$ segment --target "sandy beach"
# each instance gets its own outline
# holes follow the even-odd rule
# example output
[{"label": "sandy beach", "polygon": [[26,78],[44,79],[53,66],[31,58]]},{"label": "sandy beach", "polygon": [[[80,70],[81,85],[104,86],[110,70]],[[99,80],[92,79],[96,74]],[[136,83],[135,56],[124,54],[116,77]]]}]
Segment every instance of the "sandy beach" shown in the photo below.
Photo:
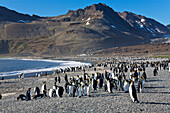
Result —
[{"label": "sandy beach", "polygon": [[[123,113],[132,112],[142,112],[147,113],[145,112],[170,113],[170,74],[168,70],[159,70],[157,76],[153,76],[153,67],[146,68],[147,79],[144,87],[144,91],[141,93],[137,93],[140,103],[133,103],[130,98],[129,93],[124,93],[123,91],[113,90],[113,93],[104,92],[104,89],[99,89],[91,92],[91,97],[82,96],[82,98],[74,97],[69,97],[68,94],[64,94],[62,98],[54,97],[50,98],[49,96],[34,100],[26,101],[18,101],[16,97],[20,94],[25,94],[28,88],[32,88],[31,91],[33,94],[33,88],[37,86],[40,88],[44,80],[47,82],[47,89],[52,88],[54,82],[54,78],[58,75],[50,75],[38,77],[32,77],[21,79],[10,79],[0,80],[0,93],[2,94],[2,98],[0,101],[0,112],[4,113],[12,112],[16,113],[21,112],[21,113],[26,112],[47,112],[45,113],[51,112],[55,113],[56,112],[90,112],[88,113],[95,112],[95,113],[102,112],[125,112]],[[109,73],[109,67],[101,67],[95,66],[97,70],[94,72],[94,68],[85,68],[87,74],[91,75],[92,73],[99,72],[103,73],[106,69]],[[83,71],[79,71],[75,72],[67,72],[68,77],[79,75],[83,75]],[[59,75],[61,78],[61,83],[57,85],[64,86],[64,73],[60,73]],[[97,62],[104,62],[104,60],[100,59],[96,59]],[[126,74],[127,75],[129,74],[129,70]]]}]

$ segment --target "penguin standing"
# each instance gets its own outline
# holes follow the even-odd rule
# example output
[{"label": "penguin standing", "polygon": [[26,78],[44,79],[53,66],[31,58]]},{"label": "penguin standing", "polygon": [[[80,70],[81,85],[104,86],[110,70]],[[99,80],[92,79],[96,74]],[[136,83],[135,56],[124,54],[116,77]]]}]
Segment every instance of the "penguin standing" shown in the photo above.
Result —
[{"label": "penguin standing", "polygon": [[129,81],[127,80],[125,80],[123,87],[124,92],[127,93],[129,92]]},{"label": "penguin standing", "polygon": [[110,94],[112,92],[111,89],[111,85],[109,80],[107,80],[107,90]]},{"label": "penguin standing", "polygon": [[69,87],[69,96],[72,96],[73,94],[73,86],[71,85],[67,86]]},{"label": "penguin standing", "polygon": [[73,97],[77,96],[76,95],[76,87],[77,86],[73,85]]},{"label": "penguin standing", "polygon": [[90,81],[87,88],[87,96],[91,97],[90,96],[90,94],[92,86],[92,82]]},{"label": "penguin standing", "polygon": [[68,82],[68,78],[66,73],[65,76],[65,81]]},{"label": "penguin standing", "polygon": [[46,89],[46,81],[44,81],[41,89],[42,94],[44,94],[44,96],[48,96],[46,94],[47,87]]},{"label": "penguin standing", "polygon": [[147,76],[145,71],[144,70],[142,75],[146,81],[147,77]]},{"label": "penguin standing", "polygon": [[134,82],[132,80],[129,87],[129,93],[132,101],[135,102],[139,103],[137,96],[136,90],[134,84]]},{"label": "penguin standing", "polygon": [[31,100],[31,88],[28,88],[27,92],[26,93],[26,98],[27,102],[29,100]]},{"label": "penguin standing", "polygon": [[122,75],[118,75],[118,90],[124,89],[122,87]]},{"label": "penguin standing", "polygon": [[64,90],[65,89],[61,86],[58,86],[56,91],[57,95],[57,96],[61,98],[63,94]]},{"label": "penguin standing", "polygon": [[65,93],[67,93],[68,95],[69,91],[69,86],[68,88],[69,84],[67,81],[65,84]]},{"label": "penguin standing", "polygon": [[86,82],[83,89],[83,95],[86,96],[87,96],[87,87]]},{"label": "penguin standing", "polygon": [[82,95],[82,91],[81,84],[79,84],[78,91],[78,96],[80,99]]},{"label": "penguin standing", "polygon": [[141,93],[142,92],[144,88],[145,80],[143,76],[141,76],[139,81],[138,84],[138,92]]},{"label": "penguin standing", "polygon": [[104,80],[104,90],[106,93],[107,89],[107,80]]},{"label": "penguin standing", "polygon": [[61,79],[60,80],[60,76],[58,76],[58,83],[60,83]]},{"label": "penguin standing", "polygon": [[57,76],[56,78],[55,76],[55,82],[59,81],[58,80]]},{"label": "penguin standing", "polygon": [[96,76],[93,80],[93,89],[96,90],[97,90],[97,83]]},{"label": "penguin standing", "polygon": [[155,68],[153,72],[153,73],[155,77],[158,73],[156,67]]},{"label": "penguin standing", "polygon": [[102,88],[103,84],[103,79],[102,75],[99,79],[99,88]]}]

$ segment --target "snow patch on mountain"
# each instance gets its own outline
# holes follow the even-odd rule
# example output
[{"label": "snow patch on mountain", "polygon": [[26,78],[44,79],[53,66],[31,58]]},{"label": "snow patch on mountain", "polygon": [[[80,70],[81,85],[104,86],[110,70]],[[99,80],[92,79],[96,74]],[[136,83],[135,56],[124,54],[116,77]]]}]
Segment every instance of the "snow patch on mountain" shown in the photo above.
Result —
[{"label": "snow patch on mountain", "polygon": [[145,22],[145,18],[144,20],[142,17],[141,22]]},{"label": "snow patch on mountain", "polygon": [[17,22],[22,23],[27,23],[31,21],[28,21],[20,20]]},{"label": "snow patch on mountain", "polygon": [[117,28],[113,25],[111,25],[112,28]]},{"label": "snow patch on mountain", "polygon": [[87,20],[87,21],[91,20],[90,16]]},{"label": "snow patch on mountain", "polygon": [[152,30],[147,27],[146,28],[149,32],[154,33]]},{"label": "snow patch on mountain", "polygon": [[90,24],[89,20],[86,24],[86,25],[90,25]]}]

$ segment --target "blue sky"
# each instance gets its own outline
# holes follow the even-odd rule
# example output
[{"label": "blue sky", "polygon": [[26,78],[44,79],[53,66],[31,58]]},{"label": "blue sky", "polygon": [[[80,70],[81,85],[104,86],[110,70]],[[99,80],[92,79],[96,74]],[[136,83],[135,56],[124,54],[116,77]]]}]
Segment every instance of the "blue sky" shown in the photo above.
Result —
[{"label": "blue sky", "polygon": [[81,8],[91,5],[95,3],[104,3],[109,6],[114,10],[119,12],[128,11],[145,16],[151,18],[152,18],[161,23],[165,25],[170,24],[170,0],[0,0],[0,5],[16,11],[21,13],[30,14],[30,15],[35,14],[41,16],[56,16],[64,14],[66,14],[68,10],[75,10]]}]

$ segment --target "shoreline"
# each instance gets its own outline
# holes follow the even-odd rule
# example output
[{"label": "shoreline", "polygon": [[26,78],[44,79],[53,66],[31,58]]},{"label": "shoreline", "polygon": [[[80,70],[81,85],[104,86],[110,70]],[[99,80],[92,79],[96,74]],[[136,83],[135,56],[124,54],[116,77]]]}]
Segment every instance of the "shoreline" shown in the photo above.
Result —
[{"label": "shoreline", "polygon": [[4,77],[4,79],[7,79],[18,78],[18,75],[22,73],[24,73],[24,77],[33,77],[37,75],[35,74],[40,74],[42,71],[43,76],[46,72],[48,74],[52,74],[53,72],[53,70],[62,69],[68,68],[71,67],[75,67],[85,65],[90,65],[93,63],[89,62],[83,62],[77,61],[67,60],[49,59],[32,59],[28,58],[30,59],[26,58],[0,58],[1,61],[1,59],[18,60],[22,60],[33,61],[48,62],[57,63],[61,63],[62,65],[51,67],[39,69],[27,69],[18,71],[2,72],[3,73],[16,73],[18,74],[6,75],[1,75],[0,78]]}]

